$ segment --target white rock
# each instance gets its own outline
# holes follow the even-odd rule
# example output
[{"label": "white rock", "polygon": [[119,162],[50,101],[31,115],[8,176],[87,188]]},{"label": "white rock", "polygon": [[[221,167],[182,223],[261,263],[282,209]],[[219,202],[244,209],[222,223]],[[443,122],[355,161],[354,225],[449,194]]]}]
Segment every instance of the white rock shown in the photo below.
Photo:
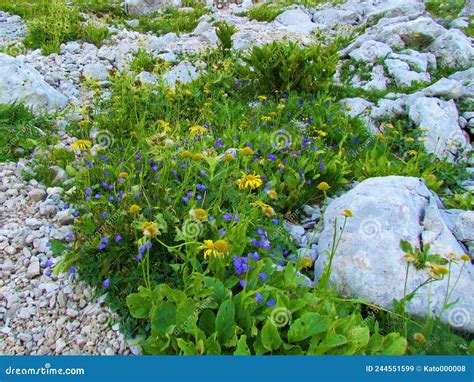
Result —
[{"label": "white rock", "polygon": [[36,69],[17,58],[14,58],[6,54],[0,53],[0,66],[2,69],[0,73],[0,103],[10,103],[16,101],[23,101],[34,110],[38,112],[42,110],[51,111],[65,107],[68,101],[65,96],[46,83]]},{"label": "white rock", "polygon": [[312,22],[310,17],[307,13],[300,9],[295,9],[291,10],[288,10],[282,13],[275,18],[274,24],[283,26],[290,31],[296,33],[302,33],[304,34],[309,33],[319,27],[319,25]]},{"label": "white rock", "polygon": [[429,97],[440,97],[452,99],[456,99],[461,98],[464,94],[464,89],[463,85],[459,82],[452,79],[443,78],[438,81],[432,85],[422,90],[423,94]]},{"label": "white rock", "polygon": [[429,73],[420,73],[410,70],[410,66],[405,62],[398,59],[386,59],[385,62],[388,72],[394,79],[398,86],[403,86],[407,87],[411,86],[415,82],[430,82],[431,78]]},{"label": "white rock", "polygon": [[199,76],[198,72],[196,68],[190,64],[183,61],[181,62],[170,70],[162,75],[162,79],[165,86],[168,86],[174,89],[175,85],[178,81],[183,84],[188,83],[198,78]]},{"label": "white rock", "polygon": [[32,279],[40,274],[40,263],[37,257],[32,257],[30,261],[29,265],[27,269],[27,273]]},{"label": "white rock", "polygon": [[108,78],[108,71],[105,65],[101,63],[94,63],[90,64],[84,65],[83,72],[84,77],[99,81],[106,81]]},{"label": "white rock", "polygon": [[372,40],[370,40],[365,42],[358,48],[352,51],[349,56],[356,61],[361,62],[366,62],[373,63],[388,56],[392,51],[389,45],[384,43]]},{"label": "white rock", "polygon": [[407,103],[409,117],[419,128],[426,129],[425,136],[427,139],[424,145],[427,151],[441,158],[446,158],[453,160],[460,148],[469,148],[467,140],[458,124],[459,115],[455,104],[453,100],[447,101],[443,101],[436,98],[419,97],[412,102]]},{"label": "white rock", "polygon": [[[343,209],[352,209],[353,217],[348,219],[346,228],[332,263],[331,284],[336,285],[340,293],[346,297],[362,298],[389,309],[392,308],[392,300],[403,298],[406,269],[404,253],[400,248],[400,240],[406,240],[417,248],[430,243],[434,252],[443,255],[451,253],[461,255],[464,251],[449,230],[441,215],[435,199],[421,179],[392,176],[365,180],[349,192],[332,202],[328,207],[324,222],[324,229],[319,238],[318,245],[319,257],[315,264],[316,280],[321,276],[324,264],[328,262],[327,251],[331,249],[333,237],[334,223],[337,218],[337,233],[341,230],[344,219],[340,214]],[[450,302],[458,301],[443,313],[442,320],[458,328],[474,332],[474,295],[472,288],[474,281],[474,273],[470,263],[461,273],[461,264],[453,264],[451,271],[454,278],[461,277],[450,298]],[[407,303],[407,312],[422,317],[427,316],[429,308],[437,314],[441,313],[446,293],[447,278],[420,288],[414,298]],[[411,266],[407,282],[407,292],[411,292],[429,277],[424,270],[417,271]],[[460,320],[456,315],[461,315],[467,319]]]},{"label": "white rock", "polygon": [[474,61],[474,51],[468,38],[459,30],[455,29],[451,29],[440,36],[430,45],[429,49],[438,59],[441,65],[451,68],[462,69],[466,69],[473,65]]}]

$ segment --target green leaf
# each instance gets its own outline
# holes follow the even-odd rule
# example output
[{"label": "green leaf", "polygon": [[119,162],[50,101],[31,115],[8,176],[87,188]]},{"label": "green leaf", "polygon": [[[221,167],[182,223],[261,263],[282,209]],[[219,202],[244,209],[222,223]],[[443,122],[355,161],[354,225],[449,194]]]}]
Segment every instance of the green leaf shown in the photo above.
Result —
[{"label": "green leaf", "polygon": [[230,299],[226,299],[220,306],[217,314],[215,323],[219,338],[220,342],[225,344],[233,336],[234,332],[235,310],[233,301]]},{"label": "green leaf", "polygon": [[139,293],[134,293],[127,296],[126,300],[130,313],[132,317],[141,319],[148,318],[150,314],[150,311],[152,307],[152,303],[150,299],[144,296]]},{"label": "green leaf", "polygon": [[196,349],[196,344],[190,341],[185,341],[185,340],[181,338],[177,338],[177,342],[178,346],[184,355],[195,355],[197,354]]},{"label": "green leaf", "polygon": [[205,340],[205,350],[207,355],[220,355],[221,353],[221,348],[219,343],[217,339],[217,333],[215,333]]},{"label": "green leaf", "polygon": [[215,323],[216,317],[214,313],[211,309],[206,309],[201,312],[201,313],[199,317],[199,321],[198,325],[206,334],[210,335],[210,334],[215,332],[216,328],[215,327]]},{"label": "green leaf", "polygon": [[192,329],[195,325],[198,317],[198,312],[196,311],[194,302],[189,298],[183,300],[177,305],[176,314],[176,330],[183,331],[187,332]]},{"label": "green leaf", "polygon": [[280,337],[279,332],[275,325],[271,321],[267,319],[262,329],[261,334],[262,345],[269,351],[273,351],[278,349],[282,345],[282,341]]},{"label": "green leaf", "polygon": [[407,340],[403,337],[401,337],[399,333],[390,333],[384,338],[383,345],[383,350],[379,353],[382,355],[402,355],[405,353],[407,346]]},{"label": "green leaf", "polygon": [[247,336],[242,334],[237,343],[237,347],[235,351],[234,350],[234,355],[251,355],[251,353],[248,347],[247,342]]},{"label": "green leaf", "polygon": [[325,317],[322,317],[316,313],[307,313],[292,323],[288,332],[288,342],[297,342],[303,340],[316,334],[324,332],[328,329],[329,325],[329,319]]},{"label": "green leaf", "polygon": [[172,333],[175,327],[176,319],[176,306],[171,302],[166,301],[161,303],[153,308],[151,312],[151,328],[153,332],[157,334],[163,336]]}]

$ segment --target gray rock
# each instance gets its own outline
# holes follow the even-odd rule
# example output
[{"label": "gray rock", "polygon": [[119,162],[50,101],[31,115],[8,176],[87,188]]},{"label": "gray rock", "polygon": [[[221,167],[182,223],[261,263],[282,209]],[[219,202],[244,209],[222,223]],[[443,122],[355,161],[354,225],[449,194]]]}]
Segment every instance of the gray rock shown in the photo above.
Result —
[{"label": "gray rock", "polygon": [[467,140],[458,124],[459,115],[455,104],[453,100],[447,101],[443,101],[436,98],[418,97],[413,102],[407,103],[409,118],[419,127],[425,129],[425,136],[427,139],[424,144],[427,151],[433,153],[440,158],[445,158],[453,160],[460,148],[469,148]]},{"label": "gray rock", "polygon": [[27,273],[29,277],[33,278],[39,275],[40,273],[40,263],[37,257],[32,257],[30,261],[29,265],[27,269]]},{"label": "gray rock", "polygon": [[[319,238],[318,245],[319,257],[315,264],[316,281],[321,276],[324,264],[328,263],[327,251],[331,251],[335,220],[337,232],[341,231],[344,219],[340,212],[345,209],[352,209],[353,217],[348,219],[345,231],[333,260],[330,282],[345,297],[363,298],[372,303],[391,309],[393,299],[403,299],[406,269],[404,253],[400,248],[400,240],[405,240],[418,248],[430,244],[433,251],[445,256],[452,253],[459,256],[464,252],[441,216],[436,200],[421,179],[391,176],[365,180],[353,189],[330,204],[324,219],[324,228]],[[459,281],[452,293],[449,302],[458,302],[442,313],[443,322],[474,333],[474,295],[472,291],[474,280],[474,272],[470,264],[461,271],[462,263],[453,263],[450,277],[456,279],[459,275]],[[415,316],[426,317],[429,309],[436,314],[441,314],[447,287],[447,278],[420,288],[413,299],[407,303],[407,311]],[[429,277],[425,270],[417,270],[411,266],[407,281],[407,292],[411,292]],[[458,315],[462,315],[464,320],[459,320]]]},{"label": "gray rock", "polygon": [[440,64],[449,68],[466,69],[473,65],[474,61],[474,51],[468,38],[458,29],[452,29],[437,37],[435,41],[429,46],[429,50],[438,58]]},{"label": "gray rock", "polygon": [[152,73],[145,71],[143,71],[136,76],[136,80],[137,79],[144,83],[151,84],[156,84],[157,82],[157,78]]},{"label": "gray rock", "polygon": [[83,75],[88,78],[99,81],[106,81],[108,78],[108,71],[105,65],[101,63],[91,63],[93,64],[88,64],[84,66],[83,71]]},{"label": "gray rock", "polygon": [[361,62],[366,62],[373,63],[388,56],[392,51],[389,45],[384,43],[372,40],[370,40],[365,42],[358,48],[349,53],[349,56],[356,61]]},{"label": "gray rock", "polygon": [[35,202],[39,202],[45,199],[46,197],[46,192],[42,189],[35,189],[33,190],[28,193],[30,199]]},{"label": "gray rock", "polygon": [[0,73],[0,103],[9,103],[17,101],[22,101],[32,108],[35,112],[39,112],[43,110],[50,111],[65,107],[68,101],[65,96],[46,83],[39,73],[32,67],[17,58],[14,58],[6,54],[0,53],[0,66],[2,69]]},{"label": "gray rock", "polygon": [[198,78],[199,76],[198,72],[196,68],[190,64],[183,61],[181,62],[170,70],[162,75],[162,79],[165,86],[168,86],[174,89],[175,85],[178,81],[183,84],[188,83]]},{"label": "gray rock", "polygon": [[451,99],[458,99],[464,95],[464,89],[463,85],[459,82],[452,79],[443,78],[438,81],[432,85],[422,90],[423,94],[429,97],[441,97]]},{"label": "gray rock", "polygon": [[177,35],[174,33],[170,32],[160,37],[152,36],[148,39],[147,38],[146,46],[147,50],[154,51],[161,51],[167,47],[171,44],[176,42],[178,39]]},{"label": "gray rock", "polygon": [[136,16],[148,15],[161,9],[167,6],[172,5],[176,2],[172,0],[126,0],[124,1],[126,12],[131,15],[138,15]]},{"label": "gray rock", "polygon": [[282,13],[276,17],[274,22],[276,25],[283,26],[290,31],[295,33],[299,33],[306,34],[311,32],[319,27],[319,25],[312,22],[309,14],[300,9],[291,9],[293,10],[288,10]]},{"label": "gray rock", "polygon": [[415,82],[430,82],[431,78],[429,73],[419,73],[411,70],[409,64],[404,61],[397,59],[386,59],[385,63],[388,73],[393,77],[395,81],[398,86],[403,86],[407,87],[411,86]]},{"label": "gray rock", "polygon": [[198,36],[202,38],[208,42],[213,46],[217,45],[218,39],[215,29],[217,29],[212,25],[205,19],[201,20],[193,32],[193,35]]}]

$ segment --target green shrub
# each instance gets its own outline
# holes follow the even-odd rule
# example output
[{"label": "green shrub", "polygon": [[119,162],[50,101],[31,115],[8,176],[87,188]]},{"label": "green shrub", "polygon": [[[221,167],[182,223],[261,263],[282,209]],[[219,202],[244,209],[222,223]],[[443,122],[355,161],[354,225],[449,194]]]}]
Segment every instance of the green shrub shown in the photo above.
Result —
[{"label": "green shrub", "polygon": [[219,48],[225,53],[223,54],[227,54],[227,52],[231,50],[232,46],[232,37],[234,33],[238,30],[236,28],[230,25],[225,22],[218,22],[214,25],[217,25],[216,34],[219,40]]},{"label": "green shrub", "polygon": [[80,35],[82,40],[96,45],[96,46],[100,47],[104,40],[111,36],[110,35],[109,29],[105,26],[97,24],[93,22],[87,22],[81,26]]},{"label": "green shrub", "polygon": [[0,162],[6,162],[21,157],[29,155],[41,142],[46,143],[50,141],[49,136],[49,123],[46,117],[36,118],[30,109],[23,104],[19,103],[14,103],[10,104],[0,104]]},{"label": "green shrub", "polygon": [[267,4],[263,4],[261,5],[253,6],[248,12],[248,18],[251,20],[270,22],[274,21],[275,18],[285,10],[280,7]]},{"label": "green shrub", "polygon": [[270,93],[277,91],[283,92],[294,91],[305,93],[314,93],[328,90],[338,62],[338,55],[334,46],[313,45],[309,47],[302,47],[292,42],[285,43],[273,42],[259,47],[255,45],[249,55],[243,58],[248,65],[247,76],[261,92]]}]

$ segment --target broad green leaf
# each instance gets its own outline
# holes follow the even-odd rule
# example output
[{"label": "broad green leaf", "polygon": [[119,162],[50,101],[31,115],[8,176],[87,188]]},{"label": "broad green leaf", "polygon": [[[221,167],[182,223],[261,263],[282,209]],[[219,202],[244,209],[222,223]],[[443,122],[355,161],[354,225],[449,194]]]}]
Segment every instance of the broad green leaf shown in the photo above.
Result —
[{"label": "broad green leaf", "polygon": [[292,323],[288,332],[288,341],[292,343],[300,341],[319,333],[321,333],[327,330],[329,326],[329,321],[327,317],[322,317],[316,313],[307,313]]},{"label": "broad green leaf", "polygon": [[130,313],[132,317],[141,319],[149,317],[151,308],[152,308],[152,303],[150,299],[144,296],[139,293],[134,293],[127,296],[126,300]]},{"label": "broad green leaf", "polygon": [[219,343],[217,339],[217,333],[215,333],[205,340],[205,351],[207,355],[220,355],[221,353],[221,348]]},{"label": "broad green leaf", "polygon": [[216,327],[216,331],[218,332],[219,339],[221,343],[225,343],[233,336],[234,330],[235,313],[234,304],[231,299],[226,299],[220,306],[217,314],[215,323]]},{"label": "broad green leaf", "polygon": [[273,351],[278,349],[282,343],[279,332],[275,325],[271,321],[267,319],[262,329],[261,334],[262,345],[269,351]]},{"label": "broad green leaf", "polygon": [[216,317],[214,313],[211,309],[206,309],[201,312],[199,319],[198,325],[206,334],[210,335],[210,334],[215,332],[216,330],[215,324],[216,318]]},{"label": "broad green leaf", "polygon": [[154,306],[151,312],[151,328],[153,332],[161,336],[170,333],[174,330],[176,322],[176,306],[172,302],[166,301],[167,302],[162,302],[156,306]]},{"label": "broad green leaf", "polygon": [[192,329],[195,325],[198,317],[198,313],[194,303],[192,299],[186,298],[181,301],[177,306],[176,311],[176,330],[183,331],[187,332],[190,328]]},{"label": "broad green leaf", "polygon": [[196,344],[190,341],[185,341],[185,340],[181,338],[177,338],[177,342],[178,346],[184,355],[195,355],[197,354],[196,349]]}]

